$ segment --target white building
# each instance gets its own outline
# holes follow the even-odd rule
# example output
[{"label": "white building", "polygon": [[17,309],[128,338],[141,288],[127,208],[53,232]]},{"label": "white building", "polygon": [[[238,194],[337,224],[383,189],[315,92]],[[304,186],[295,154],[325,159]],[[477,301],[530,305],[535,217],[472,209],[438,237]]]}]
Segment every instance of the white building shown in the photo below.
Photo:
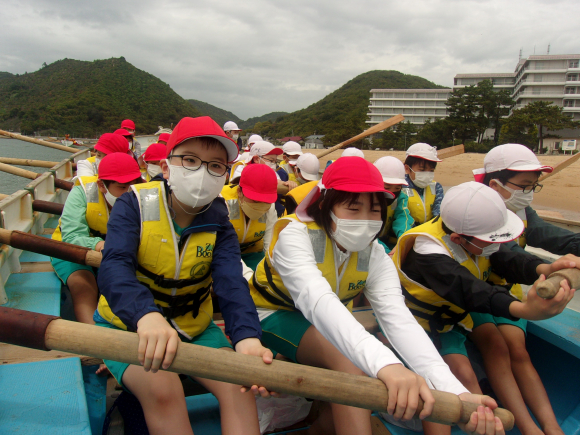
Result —
[{"label": "white building", "polygon": [[308,149],[323,149],[324,147],[323,142],[321,139],[325,136],[323,135],[311,135],[305,138],[305,148]]},{"label": "white building", "polygon": [[448,114],[445,103],[451,93],[451,89],[446,88],[442,89],[372,89],[369,106],[369,110],[367,124],[374,125],[398,114],[402,114],[406,120],[414,124],[421,125],[428,119],[435,120],[445,118]]},{"label": "white building", "polygon": [[454,84],[453,89],[462,88],[468,86],[475,85],[484,80],[491,80],[495,89],[501,90],[505,89],[513,93],[516,73],[481,73],[479,74],[457,74],[454,78]]}]

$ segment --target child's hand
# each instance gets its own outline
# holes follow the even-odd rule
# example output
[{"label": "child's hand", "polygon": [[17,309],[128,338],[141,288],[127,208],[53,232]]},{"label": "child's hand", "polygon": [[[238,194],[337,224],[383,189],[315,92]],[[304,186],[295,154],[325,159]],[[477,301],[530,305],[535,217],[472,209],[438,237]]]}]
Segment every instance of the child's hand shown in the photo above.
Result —
[{"label": "child's hand", "polygon": [[388,398],[387,411],[396,419],[408,420],[413,418],[419,403],[419,396],[424,402],[424,407],[420,415],[421,420],[431,414],[435,401],[425,381],[422,377],[407,369],[401,364],[393,364],[383,367],[378,373],[378,378],[386,385],[388,392]]},{"label": "child's hand", "polygon": [[542,320],[550,318],[562,312],[566,306],[574,296],[575,291],[569,287],[567,280],[563,279],[560,283],[560,289],[554,298],[550,299],[544,299],[537,295],[536,290],[536,285],[546,279],[542,274],[528,292],[526,302],[522,303],[517,301],[510,303],[509,310],[513,316],[530,320]]},{"label": "child's hand", "polygon": [[580,257],[575,256],[571,254],[566,255],[561,257],[557,260],[550,264],[541,264],[537,266],[536,270],[539,275],[543,274],[548,277],[552,273],[562,269],[571,268],[580,268]]},{"label": "child's hand", "polygon": [[[273,354],[268,348],[263,347],[259,339],[255,338],[248,338],[238,342],[235,347],[236,352],[249,355],[257,356],[262,358],[264,363],[271,364],[273,359]],[[259,395],[264,398],[272,396],[276,397],[278,394],[274,392],[269,392],[265,387],[261,387],[254,385],[249,388],[247,387],[241,387],[241,392],[244,393],[251,390],[254,395]]]},{"label": "child's hand", "polygon": [[105,242],[103,241],[101,241],[97,243],[94,250],[98,252],[101,252],[104,248]]},{"label": "child's hand", "polygon": [[150,312],[142,317],[137,323],[137,331],[139,338],[138,357],[146,372],[150,370],[155,374],[162,364],[163,369],[169,368],[175,356],[179,342],[178,334],[169,324],[163,316],[158,312]]},{"label": "child's hand", "polygon": [[[467,424],[458,424],[461,430],[468,434],[487,435],[504,435],[505,433],[501,420],[497,417],[495,417],[492,411],[489,407],[479,406],[478,405],[477,412],[473,412],[469,421]],[[464,394],[471,396],[477,396],[467,393],[465,393],[459,396],[464,400],[478,403],[471,400],[463,399]],[[486,396],[479,396],[480,397],[487,397],[487,399],[494,400]]]}]

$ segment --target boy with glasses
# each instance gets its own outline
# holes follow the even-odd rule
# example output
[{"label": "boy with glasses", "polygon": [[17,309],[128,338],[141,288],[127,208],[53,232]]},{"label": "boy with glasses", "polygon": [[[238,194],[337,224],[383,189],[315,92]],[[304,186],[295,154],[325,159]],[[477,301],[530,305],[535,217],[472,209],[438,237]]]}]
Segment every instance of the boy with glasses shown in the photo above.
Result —
[{"label": "boy with glasses", "polygon": [[[226,332],[231,339],[235,351],[260,357],[267,363],[272,362],[272,353],[260,344],[261,328],[255,307],[249,293],[248,283],[243,277],[238,238],[229,220],[226,204],[218,196],[224,185],[229,163],[238,155],[237,146],[210,117],[181,119],[167,143],[167,159],[161,162],[163,178],[132,187],[132,191],[119,198],[109,221],[107,248],[104,254],[99,275],[99,285],[102,293],[94,319],[99,326],[136,331],[139,336],[138,354],[142,367],[106,360],[107,367],[121,385],[137,397],[143,408],[149,434],[192,434],[183,390],[178,374],[157,370],[171,366],[180,341],[232,351],[232,346],[218,327],[213,323],[212,288],[218,298],[226,326]],[[195,378],[217,397],[221,407],[221,427],[224,434],[260,434],[254,396],[240,394],[240,386]],[[270,393],[263,387],[251,386],[252,393],[268,397]]]}]

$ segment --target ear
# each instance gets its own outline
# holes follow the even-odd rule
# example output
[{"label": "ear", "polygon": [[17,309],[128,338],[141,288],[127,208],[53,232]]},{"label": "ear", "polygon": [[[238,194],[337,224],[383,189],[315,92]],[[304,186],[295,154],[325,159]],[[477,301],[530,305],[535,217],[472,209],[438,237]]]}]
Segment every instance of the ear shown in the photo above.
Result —
[{"label": "ear", "polygon": [[103,195],[107,193],[107,191],[106,186],[105,186],[103,181],[99,179],[98,181],[97,179],[97,185],[99,190]]},{"label": "ear", "polygon": [[498,184],[497,180],[493,179],[489,181],[489,187],[496,191],[497,192],[499,192],[499,188],[502,187]]},{"label": "ear", "polygon": [[255,164],[259,163],[260,156],[253,156],[252,159],[252,163],[257,163]]},{"label": "ear", "polygon": [[454,243],[458,245],[459,245],[463,244],[461,242],[462,239],[460,235],[456,233],[452,233],[451,235],[450,233],[450,240]]},{"label": "ear", "polygon": [[405,169],[405,173],[409,175],[411,171],[411,167],[410,169],[409,165],[406,164],[404,165]]},{"label": "ear", "polygon": [[242,191],[239,187],[237,191],[238,197],[238,198],[241,202],[244,198],[244,196]]},{"label": "ear", "polygon": [[160,160],[160,166],[162,170],[163,176],[164,179],[168,180],[169,178],[169,174],[170,170],[166,160],[162,160],[161,162]]}]

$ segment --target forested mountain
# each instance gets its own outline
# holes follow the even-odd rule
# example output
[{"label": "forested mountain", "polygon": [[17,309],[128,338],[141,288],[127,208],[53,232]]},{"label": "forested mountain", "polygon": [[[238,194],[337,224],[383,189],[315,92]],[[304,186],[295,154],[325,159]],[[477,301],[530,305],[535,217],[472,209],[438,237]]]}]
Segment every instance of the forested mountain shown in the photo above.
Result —
[{"label": "forested mountain", "polygon": [[264,122],[275,122],[279,118],[285,115],[288,115],[288,112],[273,112],[257,117],[253,117],[241,122],[239,126],[244,129],[252,129],[257,123]]},{"label": "forested mountain", "polygon": [[443,87],[420,77],[401,73],[397,71],[381,71],[377,70],[361,74],[319,101],[304,109],[289,114],[270,122],[262,122],[255,125],[254,132],[263,135],[275,138],[280,138],[291,135],[305,137],[312,134],[325,134],[324,141],[326,145],[335,144],[354,136],[367,128],[366,120],[371,89],[388,89],[392,88],[409,89],[434,89]]},{"label": "forested mountain", "polygon": [[160,126],[169,127],[185,116],[199,116],[200,112],[171,89],[169,85],[152,75],[138,69],[121,57],[90,62],[64,59],[45,66],[36,72],[19,75],[0,72],[0,128],[19,130],[27,134],[42,131],[52,134],[58,133],[92,137],[118,128],[122,120],[128,118],[136,122],[137,134],[153,134]]},{"label": "forested mountain", "polygon": [[197,110],[203,115],[209,116],[213,119],[222,127],[228,121],[235,121],[239,127],[243,121],[233,113],[204,102],[193,99],[186,100]]}]

